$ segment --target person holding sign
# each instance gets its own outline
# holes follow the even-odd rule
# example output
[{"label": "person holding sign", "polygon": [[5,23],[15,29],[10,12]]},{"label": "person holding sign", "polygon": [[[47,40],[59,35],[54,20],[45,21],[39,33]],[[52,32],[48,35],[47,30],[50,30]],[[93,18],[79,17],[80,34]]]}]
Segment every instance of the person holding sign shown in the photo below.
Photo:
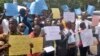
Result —
[{"label": "person holding sign", "polygon": [[[33,30],[29,35],[30,38],[34,38],[39,37],[41,29],[39,25],[35,25]],[[40,56],[42,54],[40,53],[32,53],[32,47],[30,50],[30,54],[27,55],[30,56]]]},{"label": "person holding sign", "polygon": [[[87,13],[86,12],[81,14],[83,15],[79,18],[81,19],[76,19],[75,25],[76,24],[75,28],[75,32],[80,32],[78,31],[82,28],[80,28],[80,23],[84,22],[86,27],[86,29],[90,29],[92,26],[92,22],[88,20],[87,19]],[[90,47],[88,47],[88,54],[93,55],[90,50]]]},{"label": "person holding sign", "polygon": [[[40,33],[40,37],[43,37],[43,48],[49,47],[50,46],[54,47],[54,41],[47,41],[46,38],[46,34],[44,30],[46,29],[42,28]],[[54,51],[48,52],[48,53],[45,51],[44,50],[43,56],[54,56]],[[47,19],[45,23],[45,28],[47,26],[51,26],[51,21]],[[52,36],[51,35],[51,37],[52,37]]]},{"label": "person holding sign", "polygon": [[80,52],[80,56],[86,56],[86,55],[88,51],[88,47],[90,46],[83,47],[82,39],[81,38],[80,33],[86,29],[86,26],[84,22],[80,23],[80,29],[81,27],[79,35],[80,37],[79,36],[80,40],[79,48]]},{"label": "person holding sign", "polygon": [[0,56],[6,56],[7,54],[7,49],[9,48],[9,44],[7,44],[7,40],[6,40],[4,35],[2,33],[0,36]]},{"label": "person holding sign", "polygon": [[67,40],[68,44],[68,56],[77,56],[77,50],[75,37],[74,35],[75,35],[72,27],[73,27],[71,22],[67,22],[67,28],[66,28],[64,33],[67,34],[68,34],[69,31],[71,34],[68,38],[68,42]]},{"label": "person holding sign", "polygon": [[95,34],[98,42],[97,49],[97,56],[100,56],[100,19],[99,22],[97,26],[95,28]]},{"label": "person holding sign", "polygon": [[[72,25],[71,27],[71,22],[67,22],[67,28],[64,28],[63,24],[60,25],[61,33],[61,40],[56,40],[56,56],[76,56],[76,49],[75,40],[72,28],[71,29]],[[62,53],[62,51],[63,51],[63,52]]]}]

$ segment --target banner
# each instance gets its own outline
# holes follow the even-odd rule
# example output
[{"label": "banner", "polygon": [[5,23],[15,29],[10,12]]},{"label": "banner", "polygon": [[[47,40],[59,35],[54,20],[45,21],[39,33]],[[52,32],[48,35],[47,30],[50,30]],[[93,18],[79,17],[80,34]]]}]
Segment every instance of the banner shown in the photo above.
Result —
[{"label": "banner", "polygon": [[4,6],[4,8],[6,11],[5,15],[8,16],[14,16],[18,15],[18,11],[17,4],[9,3],[5,3]]}]

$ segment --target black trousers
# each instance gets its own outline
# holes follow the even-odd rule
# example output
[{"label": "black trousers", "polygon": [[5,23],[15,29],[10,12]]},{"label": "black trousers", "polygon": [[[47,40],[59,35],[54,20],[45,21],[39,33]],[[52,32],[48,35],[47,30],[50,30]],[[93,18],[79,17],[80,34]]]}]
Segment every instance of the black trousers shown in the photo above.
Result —
[{"label": "black trousers", "polygon": [[42,56],[54,56],[54,51],[49,53],[44,52]]},{"label": "black trousers", "polygon": [[77,47],[73,47],[69,49],[68,48],[68,52],[67,56],[77,56]]},{"label": "black trousers", "polygon": [[100,56],[100,42],[97,46],[97,56]]},{"label": "black trousers", "polygon": [[83,46],[79,47],[80,52],[80,56],[86,56],[88,51],[88,47],[90,46],[85,47],[81,47]]}]

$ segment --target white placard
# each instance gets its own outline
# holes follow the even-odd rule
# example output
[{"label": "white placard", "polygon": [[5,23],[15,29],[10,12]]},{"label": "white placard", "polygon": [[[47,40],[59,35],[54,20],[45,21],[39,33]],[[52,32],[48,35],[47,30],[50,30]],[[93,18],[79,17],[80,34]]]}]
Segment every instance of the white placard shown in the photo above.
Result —
[{"label": "white placard", "polygon": [[80,34],[83,46],[83,47],[87,47],[88,46],[93,45],[93,36],[92,29],[87,29],[83,30]]},{"label": "white placard", "polygon": [[64,15],[64,19],[66,22],[70,21],[71,22],[75,22],[75,13],[73,12],[64,12],[63,17]]},{"label": "white placard", "polygon": [[50,47],[45,47],[44,50],[45,51],[48,53],[56,50],[55,49],[53,46],[48,46]]},{"label": "white placard", "polygon": [[60,31],[60,27],[58,26],[46,26],[45,28],[44,26],[44,30],[46,34],[45,37],[46,37],[46,41],[53,40],[60,40],[61,38]]}]

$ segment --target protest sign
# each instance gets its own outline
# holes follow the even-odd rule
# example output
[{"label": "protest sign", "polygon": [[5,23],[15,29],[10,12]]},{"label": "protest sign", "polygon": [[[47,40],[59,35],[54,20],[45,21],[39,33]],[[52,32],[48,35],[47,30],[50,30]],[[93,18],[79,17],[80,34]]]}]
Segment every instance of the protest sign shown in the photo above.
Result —
[{"label": "protest sign", "polygon": [[75,8],[75,14],[77,15],[81,15],[82,11],[81,12],[81,8],[77,8],[76,10]]},{"label": "protest sign", "polygon": [[94,42],[93,37],[92,29],[86,29],[84,30],[80,33],[80,34],[83,46],[83,47],[87,47],[88,46],[93,45],[93,40]]},{"label": "protest sign", "polygon": [[33,44],[32,53],[36,53],[43,52],[43,37],[38,37],[34,38],[30,38],[31,43]]},{"label": "protest sign", "polygon": [[44,27],[44,32],[45,30],[46,36],[45,34],[46,41],[53,40],[60,40],[61,38],[60,31],[60,27],[58,26],[46,26],[48,27]]},{"label": "protest sign", "polygon": [[87,14],[89,15],[93,15],[93,11],[95,10],[95,6],[91,5],[88,5],[87,10]]},{"label": "protest sign", "polygon": [[9,49],[9,55],[22,55],[30,53],[30,44],[29,46],[30,42],[29,38],[28,38],[24,36],[18,35],[13,35],[15,36],[10,36],[9,39],[9,41],[8,41],[11,46]]},{"label": "protest sign", "polygon": [[31,3],[30,8],[30,14],[32,14],[41,15],[43,10],[48,10],[47,4],[46,4],[45,0],[36,0],[36,1]]},{"label": "protest sign", "polygon": [[92,20],[92,26],[97,26],[99,22],[100,18],[100,16],[98,15],[93,15]]},{"label": "protest sign", "polygon": [[5,3],[4,6],[5,11],[6,9],[5,15],[8,16],[14,16],[18,15],[18,11],[17,4],[9,3]]},{"label": "protest sign", "polygon": [[63,11],[64,12],[65,12],[69,11],[69,7],[66,5],[62,5],[61,7]]},{"label": "protest sign", "polygon": [[51,11],[52,9],[53,19],[59,19],[60,17],[60,12],[59,8],[52,8]]},{"label": "protest sign", "polygon": [[71,12],[64,12],[63,16],[65,21],[68,22],[68,21],[73,22],[75,21],[75,13]]}]

